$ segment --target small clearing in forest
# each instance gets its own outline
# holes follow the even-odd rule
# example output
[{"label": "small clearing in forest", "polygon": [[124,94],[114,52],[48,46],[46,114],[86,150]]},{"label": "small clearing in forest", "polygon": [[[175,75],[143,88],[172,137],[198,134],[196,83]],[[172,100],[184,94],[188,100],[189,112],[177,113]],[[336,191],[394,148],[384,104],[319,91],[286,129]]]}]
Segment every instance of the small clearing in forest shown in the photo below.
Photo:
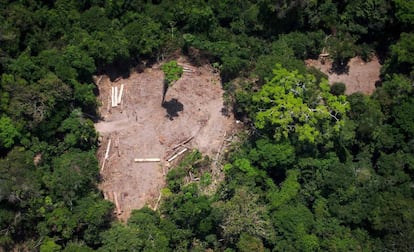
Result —
[{"label": "small clearing in forest", "polygon": [[375,90],[375,86],[376,82],[380,80],[380,70],[381,66],[379,62],[377,57],[374,56],[371,61],[367,62],[363,61],[360,57],[355,57],[350,60],[347,65],[347,72],[340,74],[335,73],[331,71],[332,65],[332,61],[327,59],[323,65],[320,60],[307,59],[305,62],[308,67],[314,67],[327,75],[330,84],[337,82],[343,82],[346,86],[346,94],[351,94],[356,92],[360,92],[369,95]]},{"label": "small clearing in forest", "polygon": [[[99,91],[101,121],[95,124],[95,128],[99,132],[101,140],[97,155],[99,161],[102,167],[109,139],[111,139],[109,154],[104,167],[101,171],[102,181],[100,185],[105,197],[113,202],[117,201],[122,211],[118,216],[122,220],[126,220],[133,209],[138,209],[146,205],[155,208],[160,194],[160,190],[165,186],[165,176],[171,164],[165,160],[185,147],[173,148],[178,144],[191,138],[185,145],[188,149],[196,148],[205,155],[209,155],[213,160],[217,159],[225,141],[234,131],[235,121],[232,116],[223,115],[223,93],[220,76],[208,65],[198,67],[192,66],[183,56],[176,61],[188,69],[183,75],[167,92],[164,105],[161,104],[162,98],[164,75],[160,68],[161,64],[156,64],[140,73],[132,72],[128,78],[112,81],[105,75],[97,77],[97,84]],[[111,87],[118,87],[118,91],[123,83],[124,87],[121,104],[113,109],[111,105]],[[159,158],[162,162],[133,162],[137,158]],[[215,165],[211,165],[213,178],[218,178],[220,173]]]}]

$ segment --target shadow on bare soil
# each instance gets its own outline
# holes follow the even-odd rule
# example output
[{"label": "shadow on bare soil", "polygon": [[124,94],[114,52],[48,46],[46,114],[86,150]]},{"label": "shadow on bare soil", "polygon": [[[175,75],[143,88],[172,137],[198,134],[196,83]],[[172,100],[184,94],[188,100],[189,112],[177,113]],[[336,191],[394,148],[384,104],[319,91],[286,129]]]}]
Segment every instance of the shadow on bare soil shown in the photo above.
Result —
[{"label": "shadow on bare soil", "polygon": [[167,114],[166,117],[167,117],[171,120],[174,120],[174,117],[179,117],[178,112],[183,111],[184,107],[182,103],[180,102],[175,98],[174,98],[169,101],[167,101],[163,102],[162,107],[166,109]]},{"label": "shadow on bare soil", "polygon": [[334,73],[339,75],[344,74],[349,74],[349,70],[350,68],[348,64],[349,59],[345,62],[333,62],[332,66],[330,70],[331,73]]}]

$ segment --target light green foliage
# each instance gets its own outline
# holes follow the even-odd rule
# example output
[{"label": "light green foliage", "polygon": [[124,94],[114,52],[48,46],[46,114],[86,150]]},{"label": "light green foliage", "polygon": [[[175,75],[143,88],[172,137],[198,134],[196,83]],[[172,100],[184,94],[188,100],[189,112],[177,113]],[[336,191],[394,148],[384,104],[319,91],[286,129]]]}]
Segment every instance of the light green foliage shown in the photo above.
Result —
[{"label": "light green foliage", "polygon": [[171,191],[176,192],[177,192],[183,187],[184,183],[184,179],[188,174],[188,172],[195,172],[194,169],[196,164],[200,162],[202,158],[202,154],[197,150],[195,149],[186,155],[185,155],[183,159],[177,167],[169,171],[167,175],[167,181],[168,187]]},{"label": "light green foliage", "polygon": [[40,247],[40,252],[57,252],[61,251],[61,246],[57,244],[50,238],[46,239],[45,240]]},{"label": "light green foliage", "polygon": [[175,61],[170,61],[162,65],[162,67],[161,67],[165,75],[165,82],[169,85],[167,86],[172,86],[176,80],[177,81],[180,78],[183,72],[183,68]]},{"label": "light green foliage", "polygon": [[249,177],[254,177],[258,175],[259,174],[257,168],[253,167],[250,162],[249,159],[243,158],[239,158],[241,159],[236,159],[233,164],[226,164],[224,168],[225,171],[227,172],[231,172],[232,169],[237,169],[243,172]]},{"label": "light green foliage", "polygon": [[0,149],[3,148],[8,148],[12,147],[15,142],[20,136],[20,135],[19,131],[18,131],[10,118],[6,116],[2,116],[0,119]]},{"label": "light green foliage", "polygon": [[63,252],[93,252],[94,250],[83,244],[76,243],[72,242],[71,242],[67,244],[63,250]]},{"label": "light green foliage", "polygon": [[301,141],[307,141],[311,143],[319,141],[322,137],[322,131],[327,136],[338,132],[343,124],[343,118],[350,107],[346,101],[345,96],[335,96],[329,93],[329,85],[325,79],[320,83],[316,83],[316,79],[310,75],[301,75],[295,71],[291,72],[277,65],[273,72],[274,77],[265,84],[257,94],[253,95],[252,99],[256,106],[258,112],[253,115],[255,120],[255,126],[260,129],[274,129],[274,138],[277,140],[286,139],[294,134]]},{"label": "light green foliage", "polygon": [[206,186],[210,185],[212,181],[212,177],[210,173],[207,172],[205,173],[201,176],[200,182],[202,186]]}]

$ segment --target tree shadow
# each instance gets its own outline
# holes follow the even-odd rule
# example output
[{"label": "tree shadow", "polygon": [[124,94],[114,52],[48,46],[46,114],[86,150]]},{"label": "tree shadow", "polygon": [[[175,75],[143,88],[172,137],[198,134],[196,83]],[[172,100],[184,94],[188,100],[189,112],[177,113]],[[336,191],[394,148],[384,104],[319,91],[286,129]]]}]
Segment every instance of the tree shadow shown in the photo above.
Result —
[{"label": "tree shadow", "polygon": [[349,72],[349,66],[348,64],[349,60],[345,60],[343,61],[335,61],[332,63],[332,67],[331,67],[330,71],[339,75],[344,74],[348,74]]},{"label": "tree shadow", "polygon": [[133,59],[116,59],[115,61],[109,64],[106,65],[101,69],[97,71],[100,72],[105,73],[109,77],[111,81],[114,81],[120,78],[125,79],[126,79],[130,77],[130,68],[138,63]]},{"label": "tree shadow", "polygon": [[182,103],[177,100],[177,99],[174,98],[169,101],[166,101],[162,103],[162,107],[166,109],[167,114],[166,117],[167,117],[171,120],[174,120],[174,117],[179,117],[178,112],[183,111],[184,107]]}]

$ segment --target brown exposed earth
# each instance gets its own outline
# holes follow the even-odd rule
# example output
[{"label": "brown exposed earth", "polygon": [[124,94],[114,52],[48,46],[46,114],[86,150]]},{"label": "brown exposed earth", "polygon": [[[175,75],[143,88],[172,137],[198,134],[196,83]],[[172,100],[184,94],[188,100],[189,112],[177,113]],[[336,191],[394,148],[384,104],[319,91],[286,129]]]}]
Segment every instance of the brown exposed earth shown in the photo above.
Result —
[{"label": "brown exposed earth", "polygon": [[[193,137],[186,145],[187,149],[195,148],[214,159],[217,158],[225,140],[234,130],[235,121],[233,117],[223,115],[223,92],[219,75],[208,65],[199,67],[191,66],[183,56],[176,61],[188,69],[183,75],[168,91],[165,98],[165,105],[161,105],[164,75],[158,63],[140,73],[132,72],[128,78],[112,81],[105,75],[97,77],[97,85],[99,89],[99,98],[101,102],[100,113],[103,119],[94,125],[99,134],[101,139],[100,147],[96,153],[102,167],[108,143],[111,138],[111,145],[108,159],[101,170],[102,182],[100,186],[106,198],[114,202],[118,200],[122,212],[118,215],[121,220],[126,220],[133,209],[138,209],[146,205],[155,208],[162,188],[165,184],[165,175],[171,165],[167,160],[172,155],[185,147],[173,148],[180,142]],[[119,87],[124,84],[122,103],[115,108],[111,108],[110,103],[111,86]],[[162,162],[147,162],[142,163],[134,162],[134,158],[160,158]]]},{"label": "brown exposed earth", "polygon": [[337,82],[343,82],[346,86],[346,94],[351,94],[357,92],[361,92],[368,95],[372,93],[375,89],[375,84],[380,78],[380,70],[381,66],[379,62],[377,57],[374,56],[371,61],[367,62],[363,61],[360,57],[355,57],[351,59],[348,63],[347,68],[347,72],[340,74],[335,73],[331,71],[332,65],[332,61],[327,59],[323,65],[320,60],[314,60],[310,59],[305,61],[306,65],[310,67],[312,66],[318,69],[324,73],[328,75],[328,79],[331,84]]}]

